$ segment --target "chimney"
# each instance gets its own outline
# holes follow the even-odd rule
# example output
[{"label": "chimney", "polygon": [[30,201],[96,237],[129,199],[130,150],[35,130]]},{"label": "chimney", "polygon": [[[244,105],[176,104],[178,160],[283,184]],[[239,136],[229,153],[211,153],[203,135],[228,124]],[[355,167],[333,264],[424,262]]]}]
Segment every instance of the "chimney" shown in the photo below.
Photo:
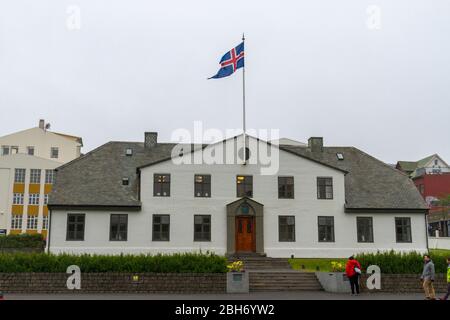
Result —
[{"label": "chimney", "polygon": [[157,139],[158,133],[156,132],[145,132],[145,139],[144,144],[146,149],[147,148],[149,149],[155,147],[157,144]]},{"label": "chimney", "polygon": [[309,148],[311,152],[322,152],[323,150],[323,137],[310,137],[308,140],[308,148]]},{"label": "chimney", "polygon": [[44,119],[40,119],[39,122],[39,128],[44,130],[45,128],[45,120]]}]

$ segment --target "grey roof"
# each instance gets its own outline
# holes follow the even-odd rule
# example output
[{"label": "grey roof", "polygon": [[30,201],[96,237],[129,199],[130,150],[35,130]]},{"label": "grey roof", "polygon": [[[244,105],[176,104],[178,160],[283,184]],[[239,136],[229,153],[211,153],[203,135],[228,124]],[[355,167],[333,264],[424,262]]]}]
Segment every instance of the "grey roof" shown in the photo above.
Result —
[{"label": "grey roof", "polygon": [[[128,142],[110,142],[57,169],[55,184],[49,200],[49,208],[66,207],[139,207],[137,169],[170,159],[172,149],[175,144],[161,143],[150,149],[144,148],[144,143]],[[403,173],[353,147],[324,147],[322,152],[311,152],[307,147],[287,145],[280,145],[280,149],[345,172],[346,209],[363,209],[426,210],[427,206],[411,180]],[[122,180],[125,176],[131,180],[128,186],[122,186]],[[127,148],[133,148],[133,156],[129,157],[124,154]],[[338,160],[336,153],[344,154],[344,160]]]},{"label": "grey roof", "polygon": [[[144,143],[132,142],[109,142],[75,160],[57,168],[54,186],[49,198],[49,207],[68,206],[140,206],[141,203],[138,198],[138,183],[137,168],[149,162],[155,162],[169,157],[174,144],[159,143],[151,149],[144,148]],[[122,186],[122,178],[129,178],[129,186]],[[125,152],[130,147],[133,151],[133,156],[126,156]]]},{"label": "grey roof", "polygon": [[[324,147],[322,152],[311,152],[308,148],[282,145],[280,148],[321,162],[326,162],[331,166],[340,168],[348,172],[345,178],[346,204],[346,209],[410,209],[427,210],[427,206],[414,184],[407,175],[358,149],[353,147]],[[338,160],[337,153],[343,153],[344,160]]]}]

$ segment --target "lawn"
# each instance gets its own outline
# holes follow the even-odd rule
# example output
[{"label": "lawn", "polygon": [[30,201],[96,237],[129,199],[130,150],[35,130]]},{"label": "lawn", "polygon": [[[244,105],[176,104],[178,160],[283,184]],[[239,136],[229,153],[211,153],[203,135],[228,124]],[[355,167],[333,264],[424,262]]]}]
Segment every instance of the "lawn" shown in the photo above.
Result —
[{"label": "lawn", "polygon": [[[345,258],[296,258],[292,259],[289,259],[289,263],[291,264],[292,268],[296,270],[300,270],[308,272],[323,271],[327,272],[331,271],[331,262],[333,261],[345,263],[348,260]],[[319,268],[319,270],[316,269]]]},{"label": "lawn", "polygon": [[[331,262],[333,261],[340,262],[345,264],[348,258],[295,258],[293,259],[289,259],[289,262],[293,269],[298,270],[309,272],[321,271],[328,272],[332,271],[331,268]],[[431,254],[447,256],[450,257],[450,250],[435,249],[430,250]]]},{"label": "lawn", "polygon": [[430,252],[433,254],[446,255],[449,257],[450,257],[450,250],[442,249],[430,249]]}]

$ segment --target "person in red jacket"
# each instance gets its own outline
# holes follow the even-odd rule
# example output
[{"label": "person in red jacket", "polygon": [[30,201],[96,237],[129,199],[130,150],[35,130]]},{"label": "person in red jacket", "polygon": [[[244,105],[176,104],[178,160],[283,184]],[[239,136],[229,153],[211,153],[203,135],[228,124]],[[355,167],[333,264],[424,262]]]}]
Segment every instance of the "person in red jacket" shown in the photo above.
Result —
[{"label": "person in red jacket", "polygon": [[349,279],[352,293],[352,295],[354,295],[356,290],[356,294],[359,294],[360,290],[359,289],[359,277],[361,274],[361,266],[359,262],[352,256],[347,260],[345,271],[348,278]]}]

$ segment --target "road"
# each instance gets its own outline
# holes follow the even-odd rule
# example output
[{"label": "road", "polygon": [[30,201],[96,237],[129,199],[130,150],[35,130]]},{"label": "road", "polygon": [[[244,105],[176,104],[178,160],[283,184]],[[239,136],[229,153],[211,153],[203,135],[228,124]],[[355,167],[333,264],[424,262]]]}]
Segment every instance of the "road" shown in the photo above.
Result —
[{"label": "road", "polygon": [[5,300],[98,300],[424,300],[424,295],[419,293],[415,294],[364,293],[359,296],[352,296],[348,294],[336,294],[318,291],[312,292],[261,292],[246,294],[5,294]]}]

